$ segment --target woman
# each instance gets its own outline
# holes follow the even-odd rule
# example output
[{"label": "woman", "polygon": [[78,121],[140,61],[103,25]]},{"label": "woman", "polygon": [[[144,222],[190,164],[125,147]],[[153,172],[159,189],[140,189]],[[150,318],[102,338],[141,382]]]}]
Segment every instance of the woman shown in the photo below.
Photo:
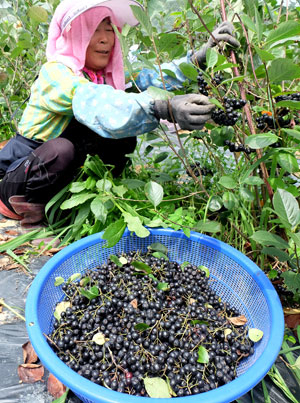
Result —
[{"label": "woman", "polygon": [[[113,23],[120,31],[125,22],[133,26],[138,23],[132,12],[131,5],[141,5],[133,0],[118,1],[114,0],[91,0],[84,2],[80,0],[65,0],[60,3],[55,12],[50,25],[46,52],[47,61],[43,66],[37,79],[32,86],[30,99],[19,124],[19,132],[0,153],[0,172],[3,178],[0,184],[0,213],[7,217],[20,220],[22,225],[28,226],[43,220],[45,204],[63,187],[73,179],[75,170],[84,162],[87,154],[98,154],[105,164],[114,165],[113,173],[118,176],[127,162],[125,155],[132,152],[135,148],[137,135],[153,130],[158,126],[160,119],[175,121],[183,129],[191,130],[200,129],[209,118],[214,107],[205,96],[197,94],[174,96],[170,101],[153,99],[146,90],[147,86],[153,85],[158,73],[142,70],[138,81],[143,93],[126,93],[123,62],[120,44],[113,28]],[[239,43],[232,37],[232,25],[225,24],[212,33],[217,40],[224,40],[235,46]],[[208,47],[215,46],[213,41],[193,56],[193,61],[201,65],[205,59],[205,53]],[[184,79],[174,62],[174,67],[177,72],[177,80],[171,79],[168,88],[181,83]]]}]

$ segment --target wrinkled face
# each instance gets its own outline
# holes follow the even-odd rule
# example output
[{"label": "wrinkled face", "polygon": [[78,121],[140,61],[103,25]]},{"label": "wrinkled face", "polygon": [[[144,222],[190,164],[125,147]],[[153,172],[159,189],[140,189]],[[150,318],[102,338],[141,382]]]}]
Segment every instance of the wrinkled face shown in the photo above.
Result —
[{"label": "wrinkled face", "polygon": [[86,54],[85,67],[94,71],[102,70],[106,67],[108,63],[114,46],[115,40],[115,36],[114,31],[109,18],[106,18],[99,24],[91,39],[87,49]]}]

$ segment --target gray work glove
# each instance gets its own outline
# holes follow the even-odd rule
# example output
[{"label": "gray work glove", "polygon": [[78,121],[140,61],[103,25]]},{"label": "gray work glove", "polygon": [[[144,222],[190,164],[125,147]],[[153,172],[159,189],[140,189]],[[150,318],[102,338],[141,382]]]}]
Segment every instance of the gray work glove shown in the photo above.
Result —
[{"label": "gray work glove", "polygon": [[[234,28],[232,24],[227,21],[223,21],[212,33],[214,37],[218,42],[223,41],[227,43],[236,48],[240,46],[239,42],[233,35]],[[208,49],[213,47],[217,45],[211,35],[208,42],[200,48],[200,50],[195,53],[192,57],[192,62],[199,65],[200,68],[203,68],[206,62],[206,53]]]},{"label": "gray work glove", "polygon": [[176,123],[178,123],[181,129],[192,131],[193,130],[198,130],[202,129],[206,121],[211,118],[211,114],[216,105],[210,103],[208,97],[198,94],[189,94],[185,95],[179,95],[175,96],[168,101],[166,100],[154,100],[154,110],[155,116],[159,119],[165,119],[172,122],[172,115]]}]

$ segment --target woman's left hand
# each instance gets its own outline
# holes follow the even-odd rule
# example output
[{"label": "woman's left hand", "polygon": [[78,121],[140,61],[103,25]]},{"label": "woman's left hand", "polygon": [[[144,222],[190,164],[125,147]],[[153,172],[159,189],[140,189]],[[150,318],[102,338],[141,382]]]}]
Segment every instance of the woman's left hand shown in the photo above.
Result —
[{"label": "woman's left hand", "polygon": [[205,64],[206,60],[206,53],[208,49],[213,47],[217,45],[216,41],[221,42],[221,41],[227,43],[233,47],[236,48],[240,46],[239,41],[233,36],[234,26],[229,21],[224,21],[213,31],[207,43],[201,47],[201,49],[195,53],[192,57],[192,62],[198,64],[200,68]]}]

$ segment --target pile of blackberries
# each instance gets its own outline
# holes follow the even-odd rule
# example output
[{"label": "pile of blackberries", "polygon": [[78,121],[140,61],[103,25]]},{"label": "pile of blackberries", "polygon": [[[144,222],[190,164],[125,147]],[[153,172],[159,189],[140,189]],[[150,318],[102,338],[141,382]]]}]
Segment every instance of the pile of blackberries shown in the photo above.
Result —
[{"label": "pile of blackberries", "polygon": [[255,152],[255,150],[248,147],[243,144],[239,144],[232,142],[229,140],[225,140],[224,143],[224,145],[229,147],[230,152],[245,152],[246,154],[250,154],[254,152]]},{"label": "pile of blackberries", "polygon": [[277,102],[289,100],[296,101],[300,101],[300,92],[296,93],[287,95],[282,95],[275,97],[275,101]]},{"label": "pile of blackberries", "polygon": [[[230,319],[241,314],[233,307],[223,302],[210,286],[210,281],[206,271],[192,264],[180,265],[165,258],[156,257],[151,253],[130,252],[115,257],[124,263],[118,265],[112,257],[98,268],[86,271],[78,281],[68,282],[61,286],[70,305],[61,315],[61,319],[54,322],[54,330],[48,337],[49,343],[60,359],[76,372],[95,383],[123,393],[141,396],[148,396],[144,383],[146,377],[159,377],[168,381],[174,396],[185,396],[205,392],[231,382],[236,376],[236,369],[241,359],[254,353],[253,342],[248,338],[246,324],[234,325]],[[206,349],[208,362],[202,363],[199,357],[199,347]],[[148,267],[148,271],[138,266],[137,262]],[[93,299],[87,296],[92,289],[94,294]],[[94,342],[99,335],[102,342]]]},{"label": "pile of blackberries", "polygon": [[[196,177],[200,176],[200,172],[202,176],[211,175],[213,174],[212,170],[209,170],[211,169],[201,167],[201,166],[200,162],[195,162],[195,164],[190,164],[191,170],[192,168],[193,173]],[[190,177],[191,175],[189,171],[190,170],[186,170],[186,172]]]},{"label": "pile of blackberries", "polygon": [[246,102],[245,100],[225,97],[223,98],[225,111],[223,109],[219,108],[215,109],[212,113],[212,118],[214,122],[220,125],[225,126],[233,126],[238,120],[240,116],[240,114],[234,111],[242,108],[245,106]]}]

